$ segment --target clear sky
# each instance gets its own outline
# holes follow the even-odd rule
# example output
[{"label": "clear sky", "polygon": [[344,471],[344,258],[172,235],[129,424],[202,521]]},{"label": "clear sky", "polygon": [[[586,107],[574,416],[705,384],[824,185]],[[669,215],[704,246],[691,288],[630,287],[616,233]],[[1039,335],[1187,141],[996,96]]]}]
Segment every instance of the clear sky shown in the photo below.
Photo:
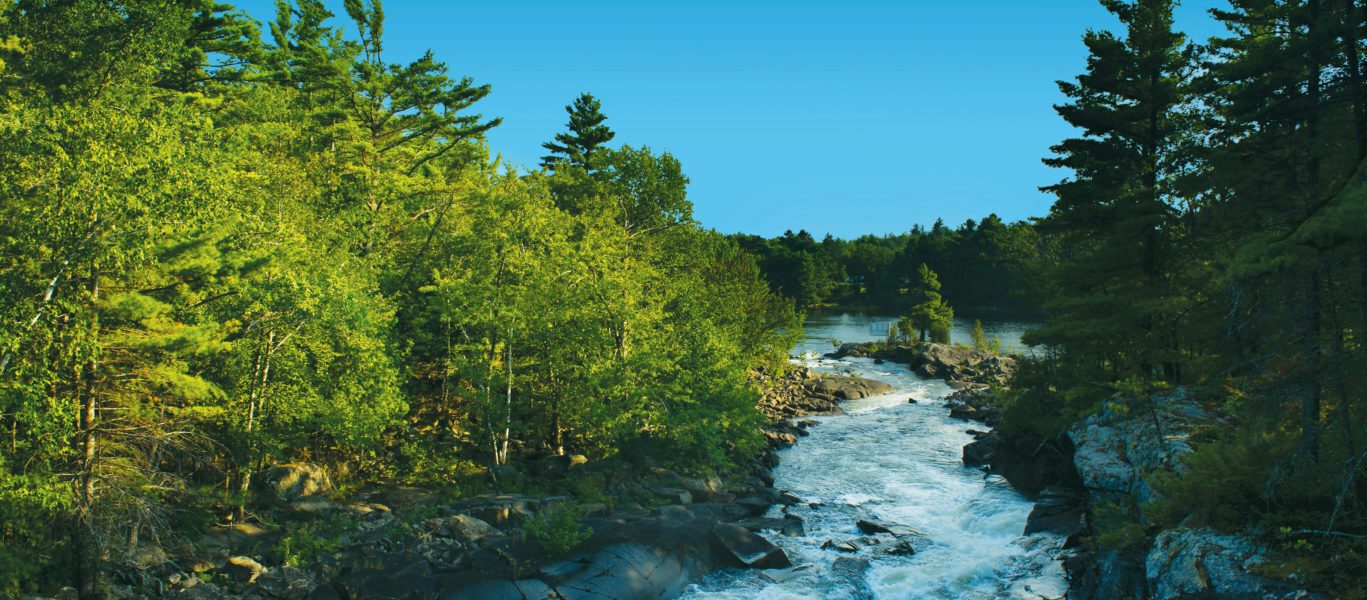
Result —
[{"label": "clear sky", "polygon": [[[1044,214],[1052,201],[1036,189],[1065,176],[1040,164],[1049,146],[1071,133],[1050,109],[1060,98],[1054,80],[1072,78],[1085,66],[1082,32],[1117,25],[1094,0],[858,0],[839,2],[732,0],[649,1],[481,1],[391,0],[385,3],[387,60],[408,61],[430,47],[458,75],[468,75],[494,88],[478,110],[506,121],[489,135],[492,148],[513,163],[535,167],[542,153],[540,144],[565,127],[564,106],[583,90],[598,96],[619,142],[669,151],[679,158],[692,181],[690,192],[699,221],[719,231],[776,235],[788,229],[845,237],[900,232],[942,218],[951,225],[994,212],[1010,221]],[[1186,0],[1178,14],[1179,26],[1200,41],[1219,31],[1205,13],[1224,0]],[[263,22],[274,18],[271,0],[246,0],[238,3]],[[328,0],[343,22],[341,0]]]}]

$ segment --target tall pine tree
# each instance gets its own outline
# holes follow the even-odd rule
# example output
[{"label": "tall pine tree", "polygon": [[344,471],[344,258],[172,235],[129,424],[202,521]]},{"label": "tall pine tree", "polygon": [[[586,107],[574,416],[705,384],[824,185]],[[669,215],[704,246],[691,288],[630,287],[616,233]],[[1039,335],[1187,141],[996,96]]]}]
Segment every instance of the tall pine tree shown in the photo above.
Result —
[{"label": "tall pine tree", "polygon": [[615,133],[604,123],[607,117],[601,113],[600,101],[588,93],[583,93],[572,104],[564,107],[569,116],[568,131],[556,134],[554,141],[543,143],[543,147],[551,153],[542,158],[541,167],[554,170],[566,163],[593,172],[598,167],[594,162],[600,147],[615,138]]},{"label": "tall pine tree", "polygon": [[1173,0],[1103,0],[1102,4],[1125,25],[1123,37],[1109,32],[1088,32],[1083,39],[1089,51],[1087,71],[1073,82],[1058,82],[1069,103],[1055,107],[1060,116],[1083,133],[1053,147],[1054,156],[1045,160],[1047,165],[1072,171],[1072,177],[1044,189],[1058,198],[1040,228],[1061,241],[1067,250],[1053,276],[1055,299],[1047,304],[1048,323],[1028,338],[1096,359],[1109,368],[1111,376],[1159,376],[1172,380],[1180,379],[1177,318],[1180,296],[1171,288],[1177,232],[1175,182],[1186,168],[1185,158],[1177,150],[1187,132],[1188,85],[1194,53],[1182,34],[1173,30]]}]

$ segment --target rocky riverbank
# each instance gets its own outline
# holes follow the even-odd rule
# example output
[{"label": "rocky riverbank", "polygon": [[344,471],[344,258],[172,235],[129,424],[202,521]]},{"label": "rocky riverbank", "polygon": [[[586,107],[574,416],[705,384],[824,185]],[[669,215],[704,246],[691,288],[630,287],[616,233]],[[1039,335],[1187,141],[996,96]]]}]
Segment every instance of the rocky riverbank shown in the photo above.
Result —
[{"label": "rocky riverbank", "polygon": [[[1013,439],[994,430],[972,432],[976,440],[964,447],[963,462],[1004,476],[1013,486],[1037,500],[1023,533],[1050,532],[1065,536],[1071,550],[1064,563],[1070,578],[1069,599],[1098,600],[1121,597],[1172,600],[1187,598],[1248,599],[1320,598],[1292,582],[1271,579],[1260,574],[1260,568],[1269,564],[1273,555],[1250,534],[1218,532],[1190,522],[1124,544],[1099,542],[1099,511],[1128,507],[1143,522],[1142,509],[1161,497],[1151,483],[1156,472],[1183,472],[1181,458],[1192,450],[1190,437],[1198,428],[1219,425],[1222,417],[1180,390],[1139,399],[1108,399],[1099,412],[1084,419],[1056,438],[1043,441]],[[992,425],[1000,424],[1000,414],[975,391],[961,391],[947,400],[953,414]]]},{"label": "rocky riverbank", "polygon": [[[107,583],[112,595],[119,598],[165,598],[283,600],[602,598],[671,598],[711,570],[728,566],[767,569],[766,576],[783,579],[793,567],[785,553],[758,532],[803,535],[803,522],[796,517],[764,518],[771,506],[801,502],[798,498],[774,488],[770,470],[778,464],[777,449],[796,443],[815,422],[801,416],[838,413],[842,401],[891,391],[888,385],[864,378],[821,375],[802,367],[777,374],[753,373],[768,423],[764,430],[768,445],[737,481],[694,476],[612,460],[588,462],[582,457],[552,457],[539,462],[528,474],[504,473],[534,487],[573,482],[576,495],[488,494],[465,498],[444,498],[433,490],[389,484],[350,495],[338,492],[324,469],[304,464],[282,465],[260,474],[258,495],[272,505],[253,524],[212,527],[197,537],[144,545]],[[890,526],[869,522],[867,539],[831,543],[885,545],[892,551],[912,552],[910,543]]]}]

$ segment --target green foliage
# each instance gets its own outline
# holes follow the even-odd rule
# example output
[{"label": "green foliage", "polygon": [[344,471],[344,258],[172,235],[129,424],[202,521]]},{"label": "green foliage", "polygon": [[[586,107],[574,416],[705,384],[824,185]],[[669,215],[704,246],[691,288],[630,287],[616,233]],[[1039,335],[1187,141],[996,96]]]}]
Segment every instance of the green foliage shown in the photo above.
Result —
[{"label": "green foliage", "polygon": [[346,541],[345,537],[354,531],[356,524],[353,518],[346,514],[339,513],[324,518],[304,521],[285,532],[276,545],[276,549],[284,559],[284,564],[298,568],[307,568],[315,561],[338,550]]},{"label": "green foliage", "polygon": [[1092,503],[1090,507],[1090,523],[1092,530],[1092,540],[1100,549],[1120,553],[1146,553],[1151,540],[1144,525],[1137,520],[1138,512],[1133,504],[1134,500],[1128,497],[1121,501],[1102,501]]},{"label": "green foliage", "polygon": [[559,504],[541,510],[525,522],[523,526],[526,537],[536,542],[548,557],[561,557],[591,537],[593,530],[583,525],[583,511],[575,505]]},{"label": "green foliage", "polygon": [[565,107],[565,111],[569,114],[568,131],[556,134],[553,141],[543,143],[543,147],[551,154],[540,159],[542,168],[558,170],[568,168],[579,168],[591,173],[601,167],[598,162],[600,147],[615,138],[615,133],[605,124],[606,116],[602,114],[600,101],[589,93],[582,93],[572,104]]},{"label": "green foliage", "polygon": [[801,231],[770,239],[741,234],[732,236],[746,251],[758,258],[766,279],[774,289],[804,306],[832,303],[850,307],[903,311],[913,303],[908,286],[916,281],[919,266],[924,263],[941,275],[944,296],[949,304],[982,312],[1020,316],[1036,316],[1039,294],[1034,273],[1053,260],[1053,250],[1029,222],[1005,223],[994,214],[979,221],[970,219],[957,228],[946,227],[941,221],[928,230],[919,226],[904,234],[880,236],[865,235],[848,241],[827,236],[818,243],[808,232]]},{"label": "green foliage", "polygon": [[917,277],[912,286],[911,298],[913,303],[909,317],[913,326],[919,331],[920,341],[926,341],[928,337],[933,342],[945,344],[951,343],[950,334],[954,312],[939,293],[940,285],[937,275],[922,263],[917,272]]},{"label": "green foliage", "polygon": [[[347,490],[383,476],[463,494],[485,490],[489,466],[528,462],[563,452],[631,459],[695,472],[722,473],[743,464],[763,447],[750,370],[782,367],[802,327],[793,303],[770,292],[754,259],[732,241],[695,223],[683,167],[675,157],[643,146],[614,148],[596,99],[586,95],[572,106],[570,132],[558,137],[553,172],[519,173],[493,159],[483,135],[501,122],[476,110],[492,88],[455,75],[430,53],[401,64],[385,59],[385,17],[379,1],[347,0],[343,28],[321,0],[281,1],[265,42],[258,24],[230,5],[197,0],[175,3],[77,1],[0,3],[0,317],[11,326],[0,328],[0,426],[7,434],[0,469],[0,596],[73,582],[92,597],[101,561],[117,559],[128,538],[161,538],[164,528],[210,526],[230,508],[249,518],[253,473],[276,462],[307,461],[332,465]],[[349,523],[333,519],[287,530],[279,549],[294,565],[334,550]],[[566,516],[548,516],[543,531],[549,548],[578,539]]]}]

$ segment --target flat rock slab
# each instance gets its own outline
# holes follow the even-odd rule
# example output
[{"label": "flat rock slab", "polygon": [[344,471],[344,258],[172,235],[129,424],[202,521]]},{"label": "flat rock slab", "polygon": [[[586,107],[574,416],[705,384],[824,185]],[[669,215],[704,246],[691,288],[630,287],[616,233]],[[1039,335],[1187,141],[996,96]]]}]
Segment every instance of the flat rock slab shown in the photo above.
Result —
[{"label": "flat rock slab", "polygon": [[755,568],[784,568],[792,566],[785,552],[763,537],[749,531],[739,525],[727,523],[719,523],[712,530],[715,539],[726,550],[726,554],[739,566]]}]

